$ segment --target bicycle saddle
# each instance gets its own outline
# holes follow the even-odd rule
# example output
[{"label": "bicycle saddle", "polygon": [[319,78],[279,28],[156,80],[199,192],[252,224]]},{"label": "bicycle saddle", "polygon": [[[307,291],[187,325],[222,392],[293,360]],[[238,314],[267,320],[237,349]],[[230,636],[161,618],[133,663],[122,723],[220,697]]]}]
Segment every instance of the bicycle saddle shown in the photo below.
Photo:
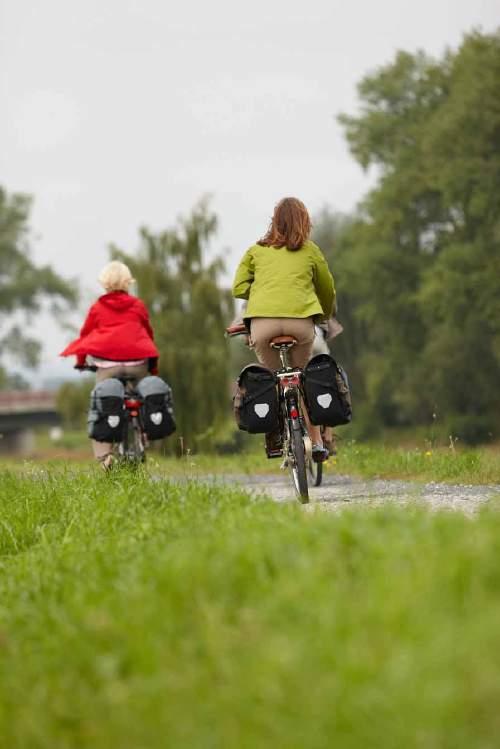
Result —
[{"label": "bicycle saddle", "polygon": [[269,345],[274,348],[286,345],[290,347],[297,344],[297,340],[292,336],[288,336],[278,336],[271,339]]}]

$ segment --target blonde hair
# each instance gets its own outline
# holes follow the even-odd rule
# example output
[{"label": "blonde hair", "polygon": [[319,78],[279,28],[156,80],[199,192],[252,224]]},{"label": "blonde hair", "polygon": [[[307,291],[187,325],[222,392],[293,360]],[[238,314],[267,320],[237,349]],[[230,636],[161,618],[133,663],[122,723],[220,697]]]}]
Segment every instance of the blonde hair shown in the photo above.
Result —
[{"label": "blonde hair", "polygon": [[134,282],[134,280],[128,267],[123,263],[119,261],[111,261],[102,269],[97,279],[107,292],[116,291],[128,291],[130,284]]}]

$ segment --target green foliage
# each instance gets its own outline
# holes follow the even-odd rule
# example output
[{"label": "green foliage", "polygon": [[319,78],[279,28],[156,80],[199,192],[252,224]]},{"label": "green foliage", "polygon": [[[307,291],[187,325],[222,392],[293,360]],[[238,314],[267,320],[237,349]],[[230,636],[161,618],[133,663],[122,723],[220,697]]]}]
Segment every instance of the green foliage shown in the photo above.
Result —
[{"label": "green foliage", "polygon": [[86,426],[89,403],[90,392],[94,384],[94,378],[85,378],[80,383],[69,382],[63,383],[58,390],[57,394],[56,405],[57,410],[61,417],[65,427],[71,429],[82,429]]},{"label": "green foliage", "polygon": [[179,426],[178,436],[184,437],[184,447],[203,447],[196,438],[210,427],[216,429],[220,422],[226,419],[230,405],[229,388],[228,350],[223,331],[234,313],[230,293],[222,287],[220,279],[224,266],[221,256],[207,262],[209,247],[217,228],[216,216],[210,211],[206,200],[201,200],[188,218],[180,220],[177,227],[155,234],[143,227],[140,231],[140,245],[134,256],[112,246],[112,256],[128,264],[138,283],[138,293],[149,308],[157,345],[160,351],[160,374],[173,386],[175,410]]},{"label": "green foliage", "polygon": [[48,266],[38,267],[30,260],[29,245],[29,229],[28,222],[31,200],[28,196],[20,194],[8,195],[6,191],[0,187],[0,318],[1,326],[0,347],[0,356],[7,353],[17,359],[24,367],[34,367],[39,359],[40,343],[24,333],[26,325],[20,325],[16,317],[20,314],[27,320],[41,309],[44,300],[52,299],[52,312],[57,315],[65,302],[73,302],[77,298],[74,286],[60,277]]},{"label": "green foliage", "polygon": [[352,335],[356,341],[348,357],[353,363],[361,426],[366,432],[377,426],[428,423],[436,412],[440,420],[448,422],[455,435],[473,442],[497,436],[500,419],[500,219],[500,34],[483,35],[476,33],[466,37],[457,53],[448,52],[440,62],[421,54],[398,53],[394,62],[364,79],[358,87],[363,107],[358,117],[341,116],[353,154],[364,167],[375,167],[379,175],[378,185],[366,198],[357,217],[343,234],[332,262],[339,286],[341,311],[345,294],[350,319],[344,339]]},{"label": "green foliage", "polygon": [[429,513],[413,508],[306,513],[298,506],[254,500],[237,490],[193,483],[174,484],[125,473],[111,478],[83,472],[39,469],[17,476],[2,471],[0,618],[2,665],[0,673],[0,734],[5,747],[80,747],[84,749],[180,747],[285,747],[310,749],[376,747],[452,747],[458,749],[496,746],[498,737],[500,576],[500,515],[491,511],[473,519],[450,513]]}]

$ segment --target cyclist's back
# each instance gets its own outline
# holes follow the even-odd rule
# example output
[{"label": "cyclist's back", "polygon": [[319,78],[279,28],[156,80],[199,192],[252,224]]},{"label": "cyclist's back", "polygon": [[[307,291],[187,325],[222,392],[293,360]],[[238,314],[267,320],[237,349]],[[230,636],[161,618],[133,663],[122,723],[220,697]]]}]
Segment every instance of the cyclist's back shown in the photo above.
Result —
[{"label": "cyclist's back", "polygon": [[[259,361],[270,369],[278,369],[280,365],[278,352],[270,347],[270,340],[278,336],[289,335],[294,337],[297,343],[291,351],[291,362],[293,366],[304,367],[311,357],[315,333],[314,323],[331,317],[335,310],[335,293],[334,282],[325,259],[319,248],[309,238],[311,224],[308,212],[303,203],[295,198],[285,198],[277,204],[269,230],[259,242],[251,246],[242,259],[236,272],[233,287],[233,296],[249,300],[244,317],[250,328],[251,339]],[[318,428],[310,426],[309,430],[315,447],[322,449],[322,441]]]},{"label": "cyclist's back", "polygon": [[[129,294],[128,290],[133,281],[129,268],[121,262],[113,261],[105,266],[99,276],[99,281],[106,292],[90,308],[78,338],[71,342],[62,352],[61,356],[75,355],[77,360],[76,367],[82,369],[90,365],[96,372],[96,383],[113,378],[138,382],[150,373],[156,374],[159,353],[155,343],[147,309],[141,300]],[[94,456],[103,462],[110,455],[112,446],[106,442],[93,440]]]}]

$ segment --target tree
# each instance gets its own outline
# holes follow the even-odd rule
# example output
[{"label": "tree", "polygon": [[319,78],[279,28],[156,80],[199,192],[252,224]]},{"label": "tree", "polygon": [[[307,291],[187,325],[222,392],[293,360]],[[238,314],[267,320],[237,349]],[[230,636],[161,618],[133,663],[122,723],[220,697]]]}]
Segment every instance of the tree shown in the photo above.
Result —
[{"label": "tree", "polygon": [[61,417],[65,428],[74,429],[82,430],[86,425],[89,406],[90,393],[95,383],[91,378],[86,378],[79,382],[66,382],[61,385],[57,391],[56,402],[57,410]]},{"label": "tree", "polygon": [[[63,303],[75,301],[76,293],[74,286],[60,277],[49,266],[37,267],[30,258],[29,245],[29,227],[28,222],[31,200],[28,196],[20,194],[9,195],[0,186],[0,356],[8,354],[26,367],[33,367],[37,364],[41,347],[38,341],[25,334],[23,329],[32,315],[40,310],[45,300],[50,299],[52,303],[52,310],[56,315]],[[15,380],[0,365],[0,386],[10,387]]]},{"label": "tree", "polygon": [[500,33],[467,35],[457,53],[447,52],[440,62],[421,54],[398,53],[394,62],[364,79],[358,86],[363,108],[358,116],[340,116],[353,154],[363,167],[376,167],[380,178],[376,187],[363,202],[358,219],[350,228],[351,257],[347,262],[356,303],[355,322],[369,331],[359,355],[363,371],[363,393],[371,420],[389,424],[414,424],[429,420],[434,412],[447,421],[452,431],[471,441],[486,438],[498,429],[500,395],[497,385],[500,373],[500,99]]},{"label": "tree", "polygon": [[216,233],[217,218],[209,209],[207,200],[202,200],[194,208],[190,216],[180,219],[177,226],[156,235],[146,228],[140,228],[140,243],[136,254],[129,254],[113,246],[111,252],[113,258],[122,260],[130,267],[138,285],[138,292],[150,311],[156,342],[160,352],[160,373],[173,387],[175,408],[178,425],[178,435],[183,437],[185,446],[195,447],[228,416],[230,406],[227,344],[224,337],[224,330],[233,315],[233,303],[229,292],[222,287],[220,279],[224,268],[223,259],[218,256],[208,262],[207,257],[210,243]]}]

